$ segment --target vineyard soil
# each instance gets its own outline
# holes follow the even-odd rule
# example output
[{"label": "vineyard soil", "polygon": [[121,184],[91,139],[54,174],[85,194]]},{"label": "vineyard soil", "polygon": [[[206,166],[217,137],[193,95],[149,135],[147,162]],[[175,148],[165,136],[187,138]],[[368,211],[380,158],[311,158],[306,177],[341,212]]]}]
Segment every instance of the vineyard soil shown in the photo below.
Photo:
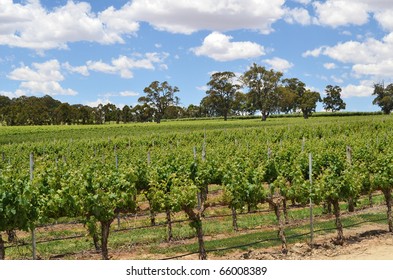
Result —
[{"label": "vineyard soil", "polygon": [[[317,239],[315,248],[311,251],[308,244],[302,243],[297,243],[290,246],[288,256],[278,254],[279,248],[273,248],[251,251],[238,255],[238,259],[261,259],[274,260],[278,259],[285,260],[393,260],[393,234],[386,231],[386,226],[382,225],[377,226],[374,224],[370,225],[366,225],[352,229],[345,229],[346,240],[343,246],[335,246],[331,241],[335,234],[329,234]],[[231,256],[227,255],[226,259],[235,259],[237,254]]]},{"label": "vineyard soil", "polygon": [[[208,255],[208,259],[213,260],[230,260],[243,259],[266,260],[393,260],[393,234],[386,231],[386,225],[367,224],[362,226],[351,229],[345,229],[346,240],[343,246],[336,246],[330,241],[335,237],[335,233],[323,235],[315,240],[315,247],[312,251],[307,243],[300,243],[290,244],[288,254],[284,255],[279,253],[281,246],[261,249],[253,249],[246,252],[238,250],[229,252],[222,256],[217,256],[213,254]],[[159,254],[154,254],[143,249],[143,246],[136,246],[132,248],[124,248],[111,251],[111,259],[116,260],[141,259],[160,259],[166,256]],[[72,257],[76,259],[100,259],[100,254],[90,251],[80,252]],[[187,244],[195,242],[193,238],[192,240],[184,240],[176,241],[171,245]],[[190,260],[197,259],[198,255],[192,255],[187,257],[181,258]],[[171,246],[166,243],[163,243],[159,246]],[[229,237],[222,234],[220,238]],[[63,257],[67,259],[68,255]]]}]

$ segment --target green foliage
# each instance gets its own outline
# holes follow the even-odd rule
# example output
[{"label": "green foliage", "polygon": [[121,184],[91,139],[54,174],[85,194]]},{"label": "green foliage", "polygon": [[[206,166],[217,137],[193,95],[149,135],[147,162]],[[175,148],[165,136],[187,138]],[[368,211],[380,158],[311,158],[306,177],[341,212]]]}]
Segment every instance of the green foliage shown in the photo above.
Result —
[{"label": "green foliage", "polygon": [[228,114],[233,106],[234,100],[236,94],[240,88],[240,85],[236,84],[236,79],[235,81],[236,75],[232,72],[218,72],[213,74],[212,73],[210,80],[207,84],[210,88],[206,92],[208,95],[208,97],[216,107],[216,111],[217,110],[221,116],[224,116],[224,120],[227,120]]},{"label": "green foliage", "polygon": [[163,82],[153,81],[149,86],[144,89],[146,96],[140,97],[137,101],[146,104],[151,107],[154,111],[154,117],[156,122],[159,123],[163,117],[167,109],[171,106],[179,104],[179,99],[174,94],[180,91],[177,87],[173,87],[168,84],[168,82]]},{"label": "green foliage", "polygon": [[7,166],[5,169],[1,170],[0,183],[0,231],[11,230],[22,230],[26,231],[35,227],[35,225],[39,218],[39,208],[38,208],[40,196],[39,191],[32,185],[28,173],[27,175],[19,172],[11,168],[11,166]]},{"label": "green foliage", "polygon": [[390,114],[390,113],[393,109],[393,84],[389,84],[389,85],[385,87],[384,84],[378,83],[380,84],[374,84],[374,90],[373,95],[375,95],[376,96],[373,102],[374,105],[378,105],[384,113],[385,114]]},{"label": "green foliage", "polygon": [[277,92],[278,85],[280,80],[283,75],[281,72],[276,72],[272,69],[267,71],[263,66],[259,66],[254,63],[249,70],[244,73],[241,79],[244,85],[248,88],[250,97],[252,101],[252,106],[256,109],[260,111],[262,115],[262,120],[266,120],[269,115],[277,111],[279,102],[279,96]]},{"label": "green foliage", "polygon": [[228,164],[225,169],[225,173],[223,179],[223,183],[225,187],[225,198],[228,202],[229,206],[239,210],[243,210],[246,205],[250,208],[255,208],[259,203],[263,202],[266,196],[266,190],[264,189],[262,184],[255,180],[255,170],[247,162],[239,160],[241,161],[235,161]]},{"label": "green foliage", "polygon": [[[66,218],[84,220],[91,234],[99,234],[97,223],[113,221],[119,213],[134,213],[136,209],[136,195],[144,193],[154,202],[152,206],[157,211],[170,208],[172,212],[183,210],[199,224],[202,216],[203,203],[198,205],[198,195],[214,184],[224,185],[226,202],[237,209],[260,207],[260,203],[276,194],[301,205],[309,201],[310,193],[314,204],[336,200],[341,202],[356,198],[362,193],[369,193],[375,190],[391,190],[393,174],[393,145],[392,116],[373,116],[316,118],[307,121],[300,119],[272,119],[264,123],[253,120],[170,122],[158,126],[153,124],[97,127],[6,127],[0,131],[0,218],[1,230],[14,229],[28,230],[40,223]],[[31,151],[35,156],[34,180],[30,183],[29,172],[29,155]],[[309,152],[313,155],[312,173],[313,185],[309,184]],[[346,146],[351,146],[353,153],[351,164],[346,158]],[[206,146],[206,160],[201,159],[201,146]],[[151,164],[147,164],[146,151],[151,153]],[[221,197],[221,193],[213,198],[216,203]],[[116,165],[114,154],[118,160]]]},{"label": "green foliage", "polygon": [[346,104],[341,98],[341,93],[342,89],[338,86],[327,85],[325,91],[327,96],[322,99],[322,100],[324,104],[324,109],[327,111],[336,112],[341,110],[345,110],[346,106]]}]

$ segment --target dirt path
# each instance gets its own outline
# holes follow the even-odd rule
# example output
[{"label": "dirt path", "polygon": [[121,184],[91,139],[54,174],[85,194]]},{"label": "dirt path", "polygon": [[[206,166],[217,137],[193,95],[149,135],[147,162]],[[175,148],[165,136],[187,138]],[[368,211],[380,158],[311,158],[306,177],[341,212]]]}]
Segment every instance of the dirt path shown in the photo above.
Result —
[{"label": "dirt path", "polygon": [[278,259],[285,260],[393,260],[393,234],[386,231],[386,226],[382,225],[377,228],[375,224],[371,225],[367,225],[354,229],[347,229],[345,233],[347,237],[345,244],[342,246],[336,246],[331,241],[335,234],[326,235],[315,241],[315,247],[312,251],[307,243],[297,243],[289,246],[289,251],[287,255],[279,254],[279,248],[273,248],[250,251],[246,253],[237,252],[226,256],[225,259],[257,259],[274,260]]}]

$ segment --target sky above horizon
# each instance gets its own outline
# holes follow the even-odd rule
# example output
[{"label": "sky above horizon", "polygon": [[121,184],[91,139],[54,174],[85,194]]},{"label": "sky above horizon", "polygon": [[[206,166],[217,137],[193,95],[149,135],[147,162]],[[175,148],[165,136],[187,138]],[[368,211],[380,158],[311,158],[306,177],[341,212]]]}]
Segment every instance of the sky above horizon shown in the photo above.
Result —
[{"label": "sky above horizon", "polygon": [[[337,85],[341,87],[344,100],[347,104],[347,111],[378,111],[379,107],[372,105],[374,83],[393,83],[393,2],[389,0],[330,0],[320,1],[298,0],[139,0],[83,1],[51,0],[0,0],[0,94],[8,97],[49,95],[63,102],[96,106],[100,103],[113,103],[119,107],[136,104],[144,89],[153,81],[167,81],[170,85],[178,87],[181,105],[198,104],[206,94],[206,86],[212,73],[219,71],[231,71],[241,75],[254,63],[283,72],[285,78],[298,78],[311,89],[320,92],[323,97],[326,85]],[[316,111],[323,110],[320,103]]]}]

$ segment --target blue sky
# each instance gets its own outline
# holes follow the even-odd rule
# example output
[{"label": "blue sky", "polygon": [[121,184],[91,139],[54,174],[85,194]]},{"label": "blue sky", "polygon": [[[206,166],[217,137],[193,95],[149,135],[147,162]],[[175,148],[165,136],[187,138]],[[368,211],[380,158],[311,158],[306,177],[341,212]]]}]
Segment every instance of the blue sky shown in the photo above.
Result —
[{"label": "blue sky", "polygon": [[375,111],[380,109],[372,104],[373,84],[378,82],[393,83],[393,4],[391,0],[326,0],[322,1],[296,0],[129,0],[96,1],[36,0],[0,0],[0,94],[12,97],[50,95],[63,102],[94,106],[110,102],[120,106],[137,104],[137,100],[143,93],[143,89],[153,81],[168,81],[170,85],[179,87],[180,105],[198,104],[205,95],[206,84],[214,71],[232,71],[241,75],[253,62],[282,72],[286,78],[298,77],[311,89],[319,91],[323,95],[326,84],[341,86],[348,111]]}]

